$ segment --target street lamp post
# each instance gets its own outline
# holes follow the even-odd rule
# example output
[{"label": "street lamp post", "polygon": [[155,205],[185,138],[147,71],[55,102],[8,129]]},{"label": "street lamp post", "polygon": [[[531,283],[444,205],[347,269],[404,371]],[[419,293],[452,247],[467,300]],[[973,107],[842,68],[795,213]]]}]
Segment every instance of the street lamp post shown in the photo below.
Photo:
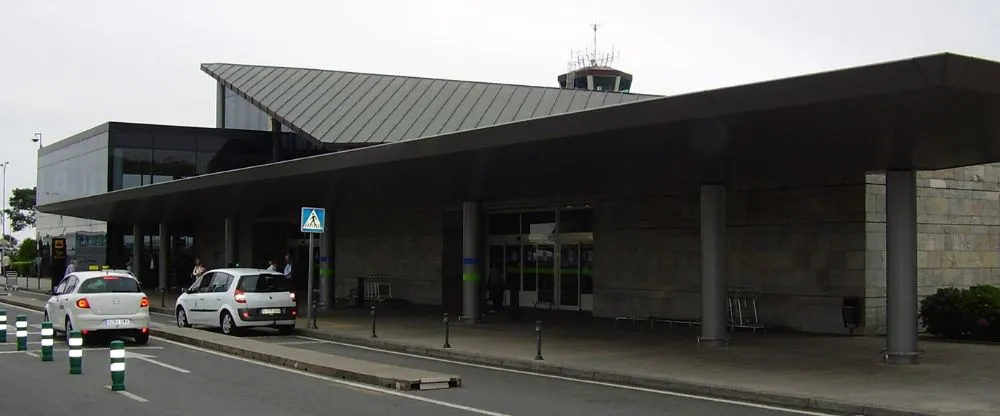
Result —
[{"label": "street lamp post", "polygon": [[34,133],[34,138],[32,138],[32,140],[34,143],[38,143],[39,148],[42,148],[42,133]]},{"label": "street lamp post", "polygon": [[6,207],[7,198],[6,189],[6,171],[7,167],[10,163],[9,161],[0,162],[0,168],[2,168],[2,186],[0,186],[0,192],[2,192],[0,199],[0,241],[0,254],[0,272],[4,272],[3,258],[5,254],[5,250],[7,230],[6,226],[7,222]]}]

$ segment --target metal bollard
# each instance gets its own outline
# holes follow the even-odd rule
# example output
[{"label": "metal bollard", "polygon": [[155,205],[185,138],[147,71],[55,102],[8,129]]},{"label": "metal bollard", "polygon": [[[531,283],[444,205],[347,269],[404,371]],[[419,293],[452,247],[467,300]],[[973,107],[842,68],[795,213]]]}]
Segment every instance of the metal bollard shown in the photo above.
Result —
[{"label": "metal bollard", "polygon": [[450,322],[448,313],[444,313],[443,323],[445,330],[445,338],[443,348],[451,348],[450,341]]},{"label": "metal bollard", "polygon": [[16,333],[17,351],[27,351],[28,325],[27,319],[25,315],[17,315],[15,325]]},{"label": "metal bollard", "polygon": [[82,332],[78,331],[72,331],[69,336],[68,342],[69,348],[68,354],[70,366],[70,374],[82,374],[83,342]]},{"label": "metal bollard", "polygon": [[125,391],[125,345],[123,341],[119,340],[111,341],[110,348],[110,356],[111,390],[114,391]]},{"label": "metal bollard", "polygon": [[373,304],[370,309],[370,313],[371,319],[370,323],[371,327],[371,333],[370,337],[373,338],[377,338],[376,331],[376,314],[375,307]]},{"label": "metal bollard", "polygon": [[536,321],[535,331],[536,333],[536,353],[535,360],[543,360],[542,353],[542,321]]},{"label": "metal bollard", "polygon": [[165,304],[167,289],[165,288],[161,288],[160,291],[161,295],[160,300],[160,307],[162,308],[166,308],[166,302]]},{"label": "metal bollard", "polygon": [[46,362],[53,361],[53,338],[54,332],[51,322],[42,322],[41,327],[41,361]]},{"label": "metal bollard", "polygon": [[6,343],[7,333],[7,319],[6,310],[0,309],[0,343]]}]

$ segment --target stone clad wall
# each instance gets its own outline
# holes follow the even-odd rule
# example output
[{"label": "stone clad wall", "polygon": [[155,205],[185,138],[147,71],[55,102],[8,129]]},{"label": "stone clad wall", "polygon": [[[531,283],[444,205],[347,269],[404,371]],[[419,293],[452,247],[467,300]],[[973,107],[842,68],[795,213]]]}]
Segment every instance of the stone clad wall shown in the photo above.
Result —
[{"label": "stone clad wall", "polygon": [[[728,282],[730,286],[750,287],[760,290],[759,314],[764,322],[807,331],[844,332],[840,310],[844,296],[863,297],[865,281],[864,183],[853,183],[768,190],[731,188],[727,197],[729,248]],[[597,224],[595,235],[595,315],[605,317],[658,314],[681,318],[700,318],[700,276],[699,195],[695,193],[683,195],[605,200],[595,205]]]},{"label": "stone clad wall", "polygon": [[442,217],[440,209],[416,209],[348,214],[337,213],[335,227],[335,289],[338,296],[347,296],[350,290],[357,287],[356,277],[365,277],[370,273],[384,273],[391,279],[394,298],[420,304],[436,305],[441,303],[442,288],[441,283]]},{"label": "stone clad wall", "polygon": [[[933,171],[919,172],[917,181],[918,245],[918,295],[922,298],[942,287],[950,286],[965,287],[977,284],[1000,284],[1000,165],[979,165],[968,167]],[[867,175],[866,196],[867,242],[866,261],[868,268],[866,275],[866,333],[880,334],[885,332],[885,176]]]}]

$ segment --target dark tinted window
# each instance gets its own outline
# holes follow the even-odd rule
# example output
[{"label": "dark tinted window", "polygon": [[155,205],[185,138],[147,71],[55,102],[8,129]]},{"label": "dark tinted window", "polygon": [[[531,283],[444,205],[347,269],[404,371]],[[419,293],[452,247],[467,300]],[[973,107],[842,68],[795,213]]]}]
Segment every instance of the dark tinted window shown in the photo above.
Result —
[{"label": "dark tinted window", "polygon": [[246,292],[287,292],[291,291],[291,280],[286,278],[280,274],[263,274],[259,275],[249,275],[241,277],[237,289]]},{"label": "dark tinted window", "polygon": [[77,293],[83,294],[94,293],[137,293],[141,292],[140,286],[136,280],[130,277],[112,276],[101,277],[88,279],[82,282]]}]

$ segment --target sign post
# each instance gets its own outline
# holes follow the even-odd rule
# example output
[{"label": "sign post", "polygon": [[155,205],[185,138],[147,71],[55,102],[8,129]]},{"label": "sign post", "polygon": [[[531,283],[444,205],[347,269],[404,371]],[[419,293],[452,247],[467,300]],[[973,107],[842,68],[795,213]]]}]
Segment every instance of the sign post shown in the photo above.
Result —
[{"label": "sign post", "polygon": [[314,234],[323,234],[325,226],[325,209],[321,208],[306,207],[302,207],[300,216],[301,232],[308,234],[308,256],[307,279],[307,321],[312,329],[315,324],[315,308],[313,307],[314,297],[313,291],[314,289]]}]

